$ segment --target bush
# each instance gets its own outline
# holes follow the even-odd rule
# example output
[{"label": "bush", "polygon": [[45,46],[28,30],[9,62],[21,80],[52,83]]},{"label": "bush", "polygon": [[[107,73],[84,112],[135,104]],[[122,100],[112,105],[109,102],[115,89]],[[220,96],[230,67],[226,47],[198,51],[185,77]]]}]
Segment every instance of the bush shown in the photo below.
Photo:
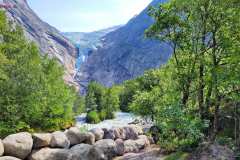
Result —
[{"label": "bush", "polygon": [[107,112],[104,110],[103,110],[99,113],[99,117],[102,121],[106,119],[107,119]]},{"label": "bush", "polygon": [[100,122],[100,119],[98,113],[95,111],[89,111],[91,112],[87,113],[86,119],[87,123],[91,123],[95,124]]}]

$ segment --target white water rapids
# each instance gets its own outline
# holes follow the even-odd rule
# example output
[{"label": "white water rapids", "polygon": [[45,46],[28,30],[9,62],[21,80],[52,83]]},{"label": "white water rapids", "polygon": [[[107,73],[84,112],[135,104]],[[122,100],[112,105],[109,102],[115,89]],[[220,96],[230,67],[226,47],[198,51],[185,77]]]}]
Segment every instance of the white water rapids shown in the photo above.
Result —
[{"label": "white water rapids", "polygon": [[86,123],[86,114],[82,114],[76,117],[76,122],[77,120],[76,126],[78,127],[82,127],[87,129],[88,130],[92,129],[93,128],[105,128],[109,129],[113,127],[122,127],[127,125],[137,119],[139,119],[140,118],[131,113],[120,112],[116,112],[115,114],[115,118],[110,120],[105,120],[97,124],[92,124]]}]

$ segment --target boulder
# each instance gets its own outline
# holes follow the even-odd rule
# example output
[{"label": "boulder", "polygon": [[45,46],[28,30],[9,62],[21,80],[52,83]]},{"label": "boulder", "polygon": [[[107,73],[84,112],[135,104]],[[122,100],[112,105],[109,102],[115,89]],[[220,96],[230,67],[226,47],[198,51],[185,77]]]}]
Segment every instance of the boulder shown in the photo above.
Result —
[{"label": "boulder", "polygon": [[0,158],[3,154],[4,152],[4,148],[1,138],[0,140]]},{"label": "boulder", "polygon": [[86,134],[81,132],[79,128],[75,127],[71,127],[70,129],[65,132],[66,137],[69,139],[70,143],[71,146],[82,143],[82,142],[86,140]]},{"label": "boulder", "polygon": [[109,130],[104,128],[103,130],[104,132],[104,139],[110,139],[115,140],[116,136],[115,138],[115,134],[113,130],[114,129],[109,129]]},{"label": "boulder", "polygon": [[95,140],[97,141],[103,139],[104,135],[104,131],[102,129],[98,128],[93,128],[95,129],[91,129],[90,132],[92,132],[95,136]]},{"label": "boulder", "polygon": [[117,146],[115,142],[116,141],[114,141],[111,139],[103,139],[98,141],[93,145],[97,147],[104,152],[105,156],[109,159],[111,159],[116,156],[117,156]]},{"label": "boulder", "polygon": [[51,140],[52,136],[50,133],[36,133],[32,135],[33,139],[33,148],[36,149],[42,148],[45,147],[49,147],[50,145]]},{"label": "boulder", "polygon": [[131,126],[125,126],[127,127],[123,127],[124,132],[125,134],[125,138],[126,140],[130,139],[134,140],[138,138],[138,131],[136,130],[137,129]]},{"label": "boulder", "polygon": [[124,153],[124,143],[122,139],[118,139],[115,141],[116,145],[116,151],[118,156],[122,156]]},{"label": "boulder", "polygon": [[222,146],[218,144],[204,143],[202,144],[201,144],[191,156],[190,160],[235,160],[234,154],[233,151],[226,146]]},{"label": "boulder", "polygon": [[86,143],[92,145],[95,143],[95,137],[93,133],[89,132],[85,133],[85,139],[84,143]]},{"label": "boulder", "polygon": [[5,157],[0,157],[0,160],[22,160],[15,157],[5,156],[4,156]]},{"label": "boulder", "polygon": [[70,142],[64,133],[60,131],[55,131],[57,132],[52,133],[52,137],[51,139],[50,146],[53,148],[65,148],[65,149],[69,148],[70,144]]},{"label": "boulder", "polygon": [[31,155],[28,158],[28,160],[72,160],[72,155],[68,149],[57,149],[45,148],[41,148],[43,149],[33,151]]},{"label": "boulder", "polygon": [[144,134],[143,127],[142,127],[138,125],[131,125],[128,127],[132,127],[134,131],[135,132],[137,133],[135,134],[142,135]]},{"label": "boulder", "polygon": [[7,156],[12,156],[21,159],[25,159],[31,152],[33,144],[33,140],[31,134],[26,132],[21,132],[23,133],[19,133],[7,136],[3,141],[4,147],[4,154]]},{"label": "boulder", "polygon": [[124,141],[124,152],[126,153],[135,152],[139,152],[139,144],[137,144],[135,140],[133,140],[129,139],[129,140]]},{"label": "boulder", "polygon": [[114,133],[116,139],[124,139],[122,140],[126,139],[126,135],[123,128],[114,128],[112,129]]},{"label": "boulder", "polygon": [[106,158],[103,152],[103,151],[96,147],[88,144],[81,144],[73,146],[70,150],[73,157],[72,160],[105,160]]},{"label": "boulder", "polygon": [[146,147],[150,146],[151,142],[150,142],[148,137],[145,135],[140,135],[139,137],[138,135],[138,140],[143,140],[145,144],[144,143],[144,147]]}]

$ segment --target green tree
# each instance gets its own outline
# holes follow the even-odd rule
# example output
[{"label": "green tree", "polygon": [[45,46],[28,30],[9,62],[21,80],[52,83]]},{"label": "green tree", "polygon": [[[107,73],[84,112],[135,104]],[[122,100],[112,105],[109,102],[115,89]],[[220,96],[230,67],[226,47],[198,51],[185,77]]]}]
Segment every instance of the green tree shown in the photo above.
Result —
[{"label": "green tree", "polygon": [[[210,136],[213,141],[219,132],[220,122],[224,118],[221,112],[228,110],[229,103],[234,104],[239,101],[239,86],[239,75],[237,70],[239,70],[239,28],[240,23],[239,16],[239,2],[235,0],[228,0],[227,2],[222,0],[217,1],[211,0],[184,0],[180,1],[172,0],[155,8],[150,8],[150,15],[155,19],[155,23],[145,32],[147,36],[163,41],[170,42],[173,50],[172,63],[172,67],[175,68],[175,72],[172,72],[172,81],[169,81],[170,84],[176,81],[176,93],[179,93],[180,98],[175,100],[178,103],[172,103],[178,106],[182,106],[189,115],[202,118],[202,122],[206,121],[210,121],[210,127],[206,134]],[[166,95],[171,95],[171,92]],[[235,113],[235,118],[238,118]]]},{"label": "green tree", "polygon": [[63,80],[63,68],[53,59],[48,59],[45,57],[41,57],[38,48],[33,43],[29,43],[25,38],[22,30],[19,26],[14,26],[8,23],[3,12],[0,12],[0,35],[1,39],[0,46],[0,118],[0,136],[20,131],[25,131],[34,129],[39,130],[49,130],[58,129],[71,124],[73,119],[72,114],[72,108],[76,93],[66,85]]},{"label": "green tree", "polygon": [[103,101],[105,89],[102,85],[94,81],[92,82],[90,82],[88,86],[86,98],[86,109],[89,110],[94,110],[101,111],[103,106]]},{"label": "green tree", "polygon": [[105,96],[103,105],[104,107],[103,111],[104,110],[106,114],[106,119],[110,119],[114,118],[114,112],[118,110],[119,108],[119,99],[118,95],[114,89],[110,88],[108,89],[107,90]]}]

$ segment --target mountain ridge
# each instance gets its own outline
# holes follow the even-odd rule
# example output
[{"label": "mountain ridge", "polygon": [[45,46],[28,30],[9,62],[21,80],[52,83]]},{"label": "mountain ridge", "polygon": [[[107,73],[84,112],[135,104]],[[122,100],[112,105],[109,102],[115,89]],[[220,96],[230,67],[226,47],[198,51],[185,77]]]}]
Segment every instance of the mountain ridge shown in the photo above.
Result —
[{"label": "mountain ridge", "polygon": [[172,52],[170,45],[166,43],[160,42],[156,40],[146,39],[144,36],[144,31],[154,22],[152,18],[148,16],[148,7],[151,6],[156,6],[160,3],[164,3],[166,0],[154,0],[152,3],[138,15],[131,19],[127,24],[112,32],[106,35],[103,39],[103,47],[100,48],[93,53],[89,57],[86,62],[84,62],[78,74],[78,78],[79,82],[82,86],[87,86],[88,82],[92,81],[96,81],[106,86],[110,86],[121,83],[126,80],[131,79],[143,74],[145,70],[156,68],[167,62]]},{"label": "mountain ridge", "polygon": [[75,60],[77,56],[77,50],[75,46],[66,38],[60,34],[58,30],[47,23],[41,20],[37,15],[30,7],[26,1],[22,0],[8,0],[7,3],[13,5],[14,7],[7,8],[5,9],[8,19],[12,22],[22,27],[26,38],[30,41],[32,41],[36,43],[42,55],[47,55],[51,58],[56,58],[61,65],[65,67],[65,74],[64,79],[68,84],[72,85],[77,86],[77,84],[73,78],[75,73]]}]

